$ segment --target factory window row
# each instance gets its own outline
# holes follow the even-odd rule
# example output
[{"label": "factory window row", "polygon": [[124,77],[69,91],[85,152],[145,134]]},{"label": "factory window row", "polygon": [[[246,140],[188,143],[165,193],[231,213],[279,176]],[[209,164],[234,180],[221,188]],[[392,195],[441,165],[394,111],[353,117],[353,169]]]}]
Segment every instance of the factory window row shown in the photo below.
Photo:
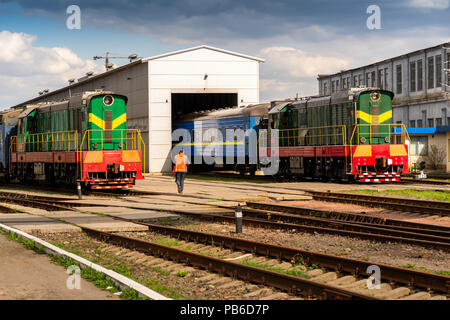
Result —
[{"label": "factory window row", "polygon": [[[441,126],[450,125],[450,117],[446,117],[448,118],[429,118],[425,121],[422,119],[414,120],[410,120],[408,126],[413,128],[416,127],[434,127]],[[397,121],[397,123],[401,123],[401,121]]]},{"label": "factory window row", "polygon": [[[430,89],[439,88],[445,85],[445,79],[450,85],[450,72],[446,71],[446,78],[442,78],[443,67],[450,71],[450,53],[447,53],[446,61],[443,61],[441,54],[409,62],[409,66],[406,65],[408,74],[409,84],[408,83],[409,92],[419,92],[425,89]],[[389,89],[388,82],[388,68],[381,68],[376,71],[370,71],[365,73],[341,78],[330,82],[330,88],[328,88],[328,81],[322,81],[322,94],[326,95],[332,93],[360,86],[373,87],[378,87],[382,89]],[[395,83],[394,84],[395,94],[403,94],[403,81],[405,80],[403,66],[401,63],[394,66]]]}]

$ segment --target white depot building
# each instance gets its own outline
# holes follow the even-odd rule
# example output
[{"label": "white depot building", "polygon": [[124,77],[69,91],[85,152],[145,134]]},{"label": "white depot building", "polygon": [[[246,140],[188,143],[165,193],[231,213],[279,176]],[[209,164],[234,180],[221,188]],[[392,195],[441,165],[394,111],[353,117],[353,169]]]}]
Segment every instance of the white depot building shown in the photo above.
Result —
[{"label": "white depot building", "polygon": [[195,111],[253,104],[259,103],[259,64],[263,59],[208,46],[200,46],[138,60],[103,73],[82,78],[66,87],[45,94],[15,106],[20,107],[27,104],[43,101],[57,101],[78,93],[99,89],[108,90],[128,96],[127,121],[128,129],[140,129],[146,145],[147,155],[146,170],[150,172],[167,172],[171,171],[170,151],[172,147],[172,120],[179,115]]}]

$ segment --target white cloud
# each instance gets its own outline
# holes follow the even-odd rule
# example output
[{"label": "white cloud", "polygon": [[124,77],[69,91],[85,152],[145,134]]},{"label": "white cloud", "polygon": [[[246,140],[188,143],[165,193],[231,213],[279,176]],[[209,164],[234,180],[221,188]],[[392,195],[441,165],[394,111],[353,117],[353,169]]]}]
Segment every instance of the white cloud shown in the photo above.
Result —
[{"label": "white cloud", "polygon": [[410,0],[407,2],[407,6],[417,8],[430,9],[441,10],[445,10],[449,8],[450,4],[450,0]]},{"label": "white cloud", "polygon": [[[388,34],[369,31],[362,36],[339,34],[327,36],[328,40],[317,42],[303,41],[287,47],[277,46],[268,46],[261,50],[256,55],[267,60],[260,66],[260,101],[267,101],[272,99],[293,98],[297,92],[301,96],[313,95],[318,93],[317,74],[325,74],[336,73],[342,70],[359,67],[428,47],[450,41],[450,30],[448,26],[439,28],[434,27],[398,30]],[[379,45],[367,45],[369,44],[381,44]]]},{"label": "white cloud", "polygon": [[331,56],[311,55],[301,50],[290,47],[269,47],[261,50],[258,55],[266,59],[268,66],[268,70],[274,73],[283,72],[295,77],[310,77],[317,76],[318,73],[324,73],[331,72],[338,69],[343,69],[349,67],[349,60],[338,58]]},{"label": "white cloud", "polygon": [[71,49],[60,47],[49,48],[32,46],[37,39],[35,35],[20,33],[15,33],[4,30],[0,32],[0,43],[2,47],[0,51],[0,80],[2,84],[0,87],[0,108],[4,108],[36,96],[38,92],[46,88],[51,89],[57,89],[67,84],[67,80],[71,78],[78,78],[84,75],[88,71],[101,72],[102,68],[97,64],[89,60],[84,60],[79,57]]}]

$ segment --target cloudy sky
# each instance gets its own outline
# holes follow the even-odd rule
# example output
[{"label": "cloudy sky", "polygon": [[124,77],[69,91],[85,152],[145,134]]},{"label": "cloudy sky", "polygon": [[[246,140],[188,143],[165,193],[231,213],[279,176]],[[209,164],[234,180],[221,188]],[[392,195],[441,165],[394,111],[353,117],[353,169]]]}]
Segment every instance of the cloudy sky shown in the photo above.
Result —
[{"label": "cloudy sky", "polygon": [[[260,67],[261,101],[317,93],[317,74],[333,73],[343,69],[355,67],[441,43],[450,41],[450,0],[271,0],[152,0],[148,1],[122,0],[84,0],[78,1],[22,0],[16,1],[0,0],[0,109],[36,96],[37,92],[45,88],[56,89],[66,85],[68,79],[81,77],[87,71],[102,72],[102,62],[92,60],[93,55],[104,55],[108,50],[112,55],[125,56],[134,53],[146,57],[202,44],[206,44],[267,59]],[[67,6],[77,4],[81,9],[81,30],[71,30],[66,27]],[[381,11],[381,30],[368,30],[366,22],[369,16],[366,9],[371,5],[378,5]],[[113,60],[119,66],[128,60]]]}]

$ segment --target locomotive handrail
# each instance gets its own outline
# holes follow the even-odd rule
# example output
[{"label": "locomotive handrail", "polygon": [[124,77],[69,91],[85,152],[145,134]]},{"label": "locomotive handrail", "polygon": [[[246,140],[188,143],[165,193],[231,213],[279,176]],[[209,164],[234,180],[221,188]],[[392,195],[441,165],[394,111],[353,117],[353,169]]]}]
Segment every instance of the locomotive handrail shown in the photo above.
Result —
[{"label": "locomotive handrail", "polygon": [[[410,137],[408,133],[404,124],[355,124],[351,137],[349,141],[350,151],[350,170],[353,171],[353,154],[352,150],[353,145],[365,145],[380,144],[380,142],[373,143],[374,136],[377,135],[376,139],[381,137],[379,136],[386,136],[387,134],[388,141],[384,141],[385,144],[405,144],[408,140],[410,143]],[[363,135],[363,136],[369,134],[369,141],[362,142],[360,136]],[[366,128],[367,126],[369,133],[361,133],[361,128]],[[380,132],[379,127],[386,128],[387,126],[387,131],[385,130]],[[408,161],[410,164],[410,153],[408,149]],[[374,133],[373,127],[377,128],[376,132]],[[354,139],[356,136],[356,144]],[[398,137],[400,138],[398,142]],[[394,143],[391,141],[394,140]]]},{"label": "locomotive handrail", "polygon": [[[56,132],[48,132],[31,134],[15,136],[11,136],[10,140],[12,149],[10,150],[13,152],[42,152],[49,151],[47,152],[56,151],[77,151],[78,147],[78,131],[58,131]],[[19,144],[19,147],[16,145]]]},{"label": "locomotive handrail", "polygon": [[[300,128],[283,129],[279,130],[280,147],[297,146],[318,146],[341,145],[346,144],[346,125],[336,125],[334,126],[306,127]],[[305,134],[301,135],[303,131]]]},{"label": "locomotive handrail", "polygon": [[[145,173],[146,163],[146,150],[145,143],[141,135],[140,130],[136,129],[114,129],[110,132],[115,133],[120,132],[120,137],[115,137],[112,135],[110,139],[112,141],[109,143],[118,143],[119,147],[123,150],[138,150],[143,151],[143,173]],[[104,150],[105,140],[105,130],[99,129],[97,130],[85,130],[81,139],[81,143],[79,144],[78,153],[79,164],[78,175],[81,180],[82,176],[83,160],[82,152],[85,151],[100,151]],[[93,133],[100,133],[100,138],[93,136]],[[90,146],[95,144],[97,144],[97,148],[94,150]],[[85,142],[87,144],[85,147]],[[131,137],[127,136],[131,135]]]}]

